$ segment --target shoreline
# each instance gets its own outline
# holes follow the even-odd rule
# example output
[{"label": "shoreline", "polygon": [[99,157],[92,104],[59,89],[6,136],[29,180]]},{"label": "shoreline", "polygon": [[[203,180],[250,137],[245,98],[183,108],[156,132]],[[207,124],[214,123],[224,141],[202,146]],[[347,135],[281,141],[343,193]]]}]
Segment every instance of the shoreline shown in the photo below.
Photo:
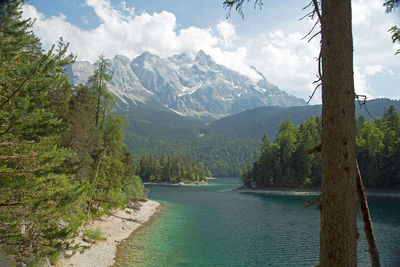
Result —
[{"label": "shoreline", "polygon": [[114,212],[109,216],[103,216],[91,222],[85,229],[99,229],[106,240],[102,241],[102,240],[97,241],[93,244],[85,242],[82,235],[83,230],[75,240],[75,243],[86,247],[90,246],[81,253],[78,251],[70,257],[61,257],[55,266],[58,267],[85,267],[89,266],[104,267],[113,266],[115,262],[117,247],[122,241],[126,239],[138,228],[148,221],[152,215],[156,212],[160,203],[152,200],[147,200],[146,202],[142,202],[139,210],[128,208],[124,210],[118,210]]},{"label": "shoreline", "polygon": [[[311,190],[309,191],[297,189],[278,190],[264,189],[260,189],[240,188],[241,187],[231,190],[234,191],[241,193],[252,193],[261,194],[282,195],[308,195],[313,196],[318,195],[322,192],[318,191],[313,191]],[[377,197],[400,198],[400,192],[368,192],[367,190],[366,194],[367,196],[376,197]]]},{"label": "shoreline", "polygon": [[231,191],[233,191],[241,193],[250,193],[265,194],[284,195],[318,195],[321,193],[318,191],[297,191],[296,189],[292,190],[280,190],[260,189],[250,189],[248,188],[244,189],[238,188]]},{"label": "shoreline", "polygon": [[182,182],[177,183],[169,182],[145,182],[142,184],[147,185],[160,185],[177,186],[189,186],[206,185],[210,184],[206,181],[197,181],[188,183]]}]

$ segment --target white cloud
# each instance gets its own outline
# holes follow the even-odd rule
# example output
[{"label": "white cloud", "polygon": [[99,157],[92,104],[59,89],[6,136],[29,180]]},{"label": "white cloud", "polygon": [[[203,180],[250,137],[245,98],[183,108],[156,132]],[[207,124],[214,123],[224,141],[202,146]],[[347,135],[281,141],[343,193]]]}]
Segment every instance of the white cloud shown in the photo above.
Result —
[{"label": "white cloud", "polygon": [[382,2],[378,1],[353,0],[352,3],[352,15],[353,25],[357,26],[358,25],[365,25],[370,26],[372,17],[378,12],[380,12],[384,13],[384,10]]},{"label": "white cloud", "polygon": [[[239,26],[225,20],[206,28],[192,26],[178,30],[176,16],[169,12],[135,14],[135,9],[129,6],[123,1],[118,8],[111,5],[109,0],[86,0],[86,5],[92,8],[101,22],[99,26],[91,30],[84,30],[69,23],[64,15],[46,17],[27,3],[23,9],[25,17],[37,18],[34,28],[35,33],[42,41],[44,49],[48,49],[61,36],[70,43],[70,49],[81,60],[95,61],[100,53],[110,58],[120,54],[133,58],[146,51],[165,57],[182,53],[193,54],[203,50],[214,58],[218,64],[222,64],[254,79],[258,79],[259,75],[249,66],[253,65],[266,76],[269,81],[292,94],[307,99],[315,87],[312,83],[316,78],[317,68],[316,58],[319,53],[319,41],[317,37],[309,43],[302,39],[313,23],[309,21],[298,21],[300,15],[296,9],[290,19],[245,39],[239,33]],[[374,98],[381,95],[377,88],[373,88],[369,83],[378,74],[400,76],[400,59],[393,55],[398,48],[391,43],[390,35],[387,31],[393,24],[395,20],[393,15],[385,14],[381,0],[353,0],[353,21],[355,80],[357,93],[364,93]],[[312,103],[321,101],[318,92]],[[288,7],[284,12],[288,12],[298,7]],[[388,83],[386,90],[391,90]]]},{"label": "white cloud", "polygon": [[318,40],[314,40],[309,43],[301,38],[305,35],[298,32],[292,32],[286,33],[281,30],[277,30],[268,34],[259,35],[257,38],[251,41],[249,51],[251,51],[252,64],[265,73],[269,81],[277,85],[281,88],[291,93],[308,100],[309,96],[315,87],[312,83],[316,79],[317,67],[317,63],[316,59],[319,53],[319,44]]},{"label": "white cloud", "polygon": [[355,93],[359,95],[365,95],[368,97],[366,98],[371,98],[371,91],[372,89],[370,85],[368,84],[367,79],[368,74],[364,71],[360,70],[360,68],[356,66],[354,69],[354,77],[355,89]]},{"label": "white cloud", "polygon": [[217,28],[220,35],[223,39],[224,42],[226,46],[230,45],[233,40],[237,38],[235,30],[235,28],[232,24],[225,20],[223,21],[221,21],[218,25],[217,23]]},{"label": "white cloud", "polygon": [[210,28],[199,28],[193,26],[176,31],[176,18],[173,13],[165,11],[159,13],[135,15],[134,8],[127,7],[125,2],[122,2],[122,9],[120,10],[112,6],[108,0],[86,0],[86,4],[93,8],[101,23],[97,28],[87,31],[79,28],[69,23],[64,15],[47,18],[36,10],[33,6],[25,5],[23,10],[25,17],[37,18],[34,28],[35,33],[42,40],[45,50],[58,41],[59,36],[63,36],[64,40],[70,43],[70,49],[81,60],[88,60],[93,62],[101,53],[109,58],[121,54],[133,58],[146,51],[164,57],[182,53],[194,54],[202,50],[211,55],[217,62],[255,79],[259,78],[258,74],[245,63],[246,51],[245,47],[238,47],[232,52],[221,50],[220,47],[230,42],[235,38],[235,30],[232,24],[222,20],[217,26],[219,36]]},{"label": "white cloud", "polygon": [[385,68],[381,65],[368,65],[365,69],[365,71],[367,74],[372,76],[383,71],[384,69]]},{"label": "white cloud", "polygon": [[233,51],[224,51],[219,48],[213,48],[209,50],[204,50],[214,58],[217,63],[227,66],[233,70],[240,72],[240,73],[249,77],[255,81],[261,79],[260,75],[252,68],[246,64],[248,56],[248,49],[244,47],[240,47]]},{"label": "white cloud", "polygon": [[[317,37],[310,42],[301,39],[308,31],[312,22],[297,21],[297,16],[291,21],[287,21],[274,30],[259,36],[250,41],[248,62],[256,66],[269,80],[288,92],[305,99],[311,94],[315,87],[312,83],[316,78],[317,70],[317,64],[315,60],[319,52],[319,41]],[[371,98],[383,96],[381,90],[384,86],[388,91],[396,91],[396,84],[381,84],[379,88],[374,88],[370,83],[377,74],[394,76],[399,74],[394,69],[400,67],[400,60],[394,54],[398,46],[392,45],[390,35],[387,31],[393,24],[395,20],[393,14],[386,14],[381,0],[352,0],[353,22],[355,89],[357,94],[365,94]],[[320,90],[314,97],[312,104],[320,101]],[[391,93],[392,97],[397,94]]]},{"label": "white cloud", "polygon": [[394,72],[390,69],[384,66],[380,65],[367,65],[364,70],[367,75],[372,76],[373,76],[380,73],[385,73],[389,75],[394,75]]},{"label": "white cloud", "polygon": [[[388,30],[394,23],[396,19],[393,14],[386,14],[382,2],[378,0],[352,0],[353,9],[353,25],[354,47],[355,81],[356,94],[364,94],[371,98],[382,97],[382,92],[390,93],[388,96],[393,97],[398,96],[396,85],[393,78],[388,78],[399,75],[398,71],[400,64],[399,57],[394,56],[397,46],[393,45],[391,41],[391,36]],[[372,86],[372,82],[379,76],[379,88]],[[387,77],[386,79],[382,79],[383,76]]]},{"label": "white cloud", "polygon": [[121,3],[121,7],[123,11],[128,13],[129,15],[133,16],[135,13],[135,8],[133,7],[129,7],[127,6],[125,1],[122,1]]}]

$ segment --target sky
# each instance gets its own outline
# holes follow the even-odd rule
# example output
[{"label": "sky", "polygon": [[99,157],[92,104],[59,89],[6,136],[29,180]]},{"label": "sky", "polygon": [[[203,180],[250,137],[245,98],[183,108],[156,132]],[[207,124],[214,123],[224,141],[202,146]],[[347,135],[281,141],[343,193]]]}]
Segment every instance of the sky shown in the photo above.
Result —
[{"label": "sky", "polygon": [[[164,57],[185,53],[193,55],[202,50],[213,57],[215,61],[255,80],[260,78],[252,67],[254,67],[264,75],[270,83],[276,85],[282,90],[308,101],[315,86],[313,82],[316,78],[320,38],[303,38],[316,22],[308,18],[299,20],[311,10],[302,10],[311,0],[265,0],[262,9],[255,8],[252,1],[244,6],[244,19],[234,12],[228,17],[221,0],[66,0],[30,0],[23,8],[23,17],[28,18],[35,18],[34,33],[41,39],[43,49],[47,50],[62,36],[65,41],[70,43],[69,49],[78,59],[93,62],[101,55],[111,59],[116,55],[124,55],[132,59],[146,51]],[[400,99],[400,55],[394,56],[399,46],[392,43],[388,29],[396,23],[400,24],[400,10],[386,15],[382,0],[352,0],[355,88],[356,94],[367,95],[368,99],[384,97]],[[321,102],[320,89],[309,103],[314,104]]]}]

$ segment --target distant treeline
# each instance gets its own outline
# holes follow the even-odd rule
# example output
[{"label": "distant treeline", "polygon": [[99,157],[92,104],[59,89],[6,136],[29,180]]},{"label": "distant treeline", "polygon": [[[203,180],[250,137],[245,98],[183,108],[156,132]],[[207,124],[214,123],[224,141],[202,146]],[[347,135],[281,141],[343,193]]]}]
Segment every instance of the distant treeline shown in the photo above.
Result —
[{"label": "distant treeline", "polygon": [[144,182],[170,182],[174,183],[181,182],[188,182],[201,181],[206,180],[206,176],[204,170],[204,166],[201,162],[197,164],[193,163],[192,160],[187,157],[183,157],[176,155],[169,155],[162,154],[159,160],[157,155],[146,155],[141,158],[138,168],[137,172]]},{"label": "distant treeline", "polygon": [[[262,138],[260,153],[252,164],[248,163],[241,173],[241,179],[247,186],[266,187],[318,187],[321,183],[321,162],[319,152],[305,156],[301,153],[319,145],[321,141],[321,121],[319,117],[310,117],[308,120],[295,127],[291,121],[287,120],[281,123],[275,142],[271,143],[266,135]],[[383,118],[370,121],[361,116],[356,121],[356,133],[357,157],[364,182],[367,188],[400,189],[400,118],[395,108],[391,106],[384,111]]]},{"label": "distant treeline", "polygon": [[135,175],[135,166],[132,157],[123,144],[123,119],[112,114],[113,99],[107,92],[105,85],[108,79],[107,62],[102,58],[98,61],[96,70],[89,80],[87,86],[79,86],[73,89],[64,73],[65,66],[73,62],[75,57],[67,54],[67,46],[61,39],[58,44],[47,52],[43,52],[39,39],[32,34],[32,21],[21,19],[21,6],[24,1],[10,1],[0,8],[0,214],[0,249],[9,255],[13,265],[22,266],[32,265],[47,256],[53,264],[59,251],[65,249],[72,249],[69,239],[77,234],[77,229],[86,220],[114,207],[121,207],[131,201],[141,199],[143,195],[143,187],[139,177]]}]

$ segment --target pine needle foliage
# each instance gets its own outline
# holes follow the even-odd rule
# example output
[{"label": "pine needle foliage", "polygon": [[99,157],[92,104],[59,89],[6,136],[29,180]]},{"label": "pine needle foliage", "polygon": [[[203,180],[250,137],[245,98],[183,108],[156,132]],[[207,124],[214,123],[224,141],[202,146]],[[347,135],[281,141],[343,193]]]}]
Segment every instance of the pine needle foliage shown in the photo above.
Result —
[{"label": "pine needle foliage", "polygon": [[[98,215],[104,210],[123,206],[128,202],[143,198],[143,186],[139,178],[134,175],[135,169],[133,158],[127,151],[123,143],[124,118],[112,115],[113,98],[106,90],[107,75],[106,68],[100,74],[103,84],[98,88],[98,72],[94,73],[87,87],[82,85],[77,88],[72,88],[64,71],[66,65],[73,63],[75,57],[67,52],[68,46],[62,39],[47,52],[42,50],[40,41],[32,32],[33,21],[22,19],[21,8],[24,1],[13,0],[2,3],[0,21],[0,242],[3,251],[7,253],[12,263],[18,266],[31,265],[39,262],[46,257],[53,259],[63,250],[70,249],[69,239],[77,234],[77,229],[87,219]],[[101,57],[102,63],[107,62]]]}]

